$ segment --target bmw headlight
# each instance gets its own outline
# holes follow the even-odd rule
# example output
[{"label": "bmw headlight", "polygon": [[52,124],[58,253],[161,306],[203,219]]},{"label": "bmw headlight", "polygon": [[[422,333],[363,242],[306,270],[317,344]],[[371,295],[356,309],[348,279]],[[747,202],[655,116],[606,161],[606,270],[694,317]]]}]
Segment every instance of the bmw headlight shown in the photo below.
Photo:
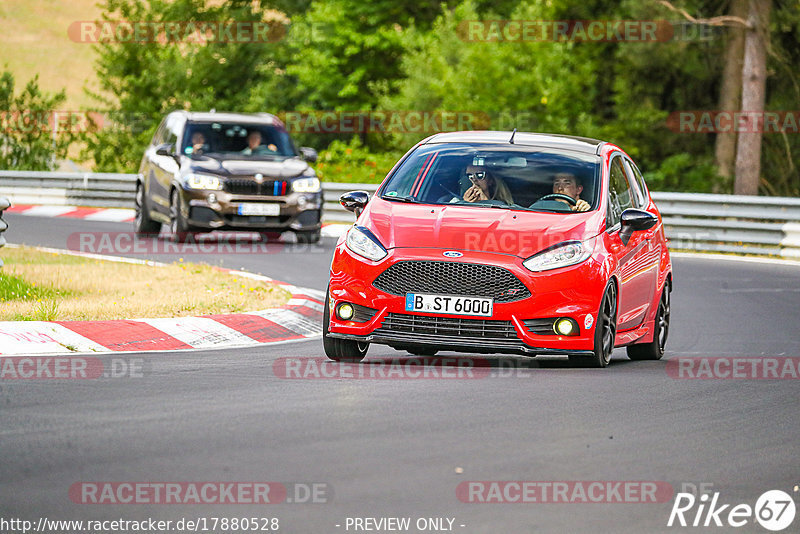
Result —
[{"label": "bmw headlight", "polygon": [[373,261],[378,261],[386,257],[388,253],[384,247],[380,244],[375,236],[366,228],[354,225],[347,233],[346,241],[346,245],[348,249],[357,254]]},{"label": "bmw headlight", "polygon": [[319,179],[315,177],[307,177],[295,180],[292,184],[293,191],[300,193],[314,193],[319,192],[321,188]]},{"label": "bmw headlight", "polygon": [[594,238],[582,242],[580,241],[574,241],[566,242],[556,245],[534,255],[523,262],[524,266],[531,271],[536,272],[559,268],[574,265],[583,262],[589,258],[594,248]]},{"label": "bmw headlight", "polygon": [[218,177],[209,175],[197,174],[188,174],[185,178],[185,183],[187,187],[192,189],[213,190],[222,190],[222,183]]}]

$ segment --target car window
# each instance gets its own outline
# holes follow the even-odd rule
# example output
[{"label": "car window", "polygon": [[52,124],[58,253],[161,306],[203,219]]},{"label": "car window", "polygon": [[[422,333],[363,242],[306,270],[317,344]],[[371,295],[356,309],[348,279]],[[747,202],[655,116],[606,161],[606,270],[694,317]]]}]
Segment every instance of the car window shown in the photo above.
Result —
[{"label": "car window", "polygon": [[622,162],[622,157],[616,155],[610,164],[609,195],[609,199],[607,217],[607,228],[611,228],[620,223],[621,213],[626,209],[633,207],[633,195]]},{"label": "car window", "polygon": [[257,159],[284,158],[297,156],[297,150],[286,130],[273,124],[256,124],[220,122],[191,122],[186,125],[181,144],[181,153],[187,155],[194,154],[192,138],[202,139],[203,148],[201,152],[212,157],[228,157],[235,154],[237,158]]},{"label": "car window", "polygon": [[174,116],[168,116],[166,122],[166,129],[164,143],[168,143],[172,146],[176,148],[179,135],[179,131],[181,122],[178,116],[172,115]]},{"label": "car window", "polygon": [[626,159],[625,163],[628,170],[628,174],[631,179],[631,182],[636,184],[639,196],[640,202],[636,207],[643,208],[649,204],[648,197],[648,191],[642,175],[636,165],[630,160]]},{"label": "car window", "polygon": [[152,146],[158,146],[164,143],[165,132],[166,128],[166,119],[164,119],[159,126],[154,134],[151,142]]},{"label": "car window", "polygon": [[[475,143],[440,143],[420,146],[406,158],[385,182],[377,194],[386,198],[408,198],[421,203],[455,205],[480,208],[492,206],[521,210],[567,213],[573,213],[571,204],[554,198],[543,199],[553,195],[556,177],[575,182],[570,190],[574,200],[586,200],[592,210],[597,204],[596,194],[601,159],[597,155],[553,148]],[[483,189],[484,196],[472,200],[469,193],[477,187]]]}]

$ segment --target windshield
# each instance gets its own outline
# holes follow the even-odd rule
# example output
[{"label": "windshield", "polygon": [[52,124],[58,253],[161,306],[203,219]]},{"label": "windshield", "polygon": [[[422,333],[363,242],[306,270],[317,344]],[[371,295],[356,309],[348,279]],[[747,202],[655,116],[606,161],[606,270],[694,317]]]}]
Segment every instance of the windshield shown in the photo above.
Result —
[{"label": "windshield", "polygon": [[572,212],[576,203],[581,200],[586,201],[592,210],[596,207],[600,164],[599,156],[564,150],[516,145],[448,143],[421,146],[393,173],[378,193],[383,199],[432,204],[445,204],[552,212]]},{"label": "windshield", "polygon": [[238,158],[249,159],[280,159],[297,156],[297,152],[286,130],[270,124],[245,124],[211,122],[207,123],[187,123],[181,145],[181,153],[190,156],[204,156],[229,158],[234,155]]}]

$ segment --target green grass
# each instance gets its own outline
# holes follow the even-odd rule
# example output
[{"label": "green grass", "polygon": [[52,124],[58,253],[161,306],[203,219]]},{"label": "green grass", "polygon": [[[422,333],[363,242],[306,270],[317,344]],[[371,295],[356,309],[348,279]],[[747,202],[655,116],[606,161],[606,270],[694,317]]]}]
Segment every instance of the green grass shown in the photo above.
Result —
[{"label": "green grass", "polygon": [[38,286],[27,282],[21,278],[16,276],[5,274],[0,272],[0,302],[16,300],[35,300],[50,299],[65,295],[65,293],[56,289]]},{"label": "green grass", "polygon": [[0,251],[0,257],[8,266],[17,265],[76,265],[94,263],[98,263],[100,260],[78,256],[52,253],[46,253],[38,251],[34,254],[14,253],[9,252],[14,249],[8,246],[6,257]]},{"label": "green grass", "polygon": [[58,315],[59,303],[58,299],[70,293],[66,291],[32,284],[19,277],[0,272],[0,302],[23,301],[38,301],[31,314],[15,314],[8,320],[17,321],[51,321],[56,319]]}]

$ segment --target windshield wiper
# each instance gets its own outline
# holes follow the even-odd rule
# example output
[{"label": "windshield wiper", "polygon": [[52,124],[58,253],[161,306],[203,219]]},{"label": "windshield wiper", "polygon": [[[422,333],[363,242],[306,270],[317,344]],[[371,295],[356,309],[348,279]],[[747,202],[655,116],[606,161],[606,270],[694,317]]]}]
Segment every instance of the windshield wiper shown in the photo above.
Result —
[{"label": "windshield wiper", "polygon": [[411,197],[391,196],[383,195],[379,198],[389,201],[394,201],[412,203],[419,203],[419,201]]}]

